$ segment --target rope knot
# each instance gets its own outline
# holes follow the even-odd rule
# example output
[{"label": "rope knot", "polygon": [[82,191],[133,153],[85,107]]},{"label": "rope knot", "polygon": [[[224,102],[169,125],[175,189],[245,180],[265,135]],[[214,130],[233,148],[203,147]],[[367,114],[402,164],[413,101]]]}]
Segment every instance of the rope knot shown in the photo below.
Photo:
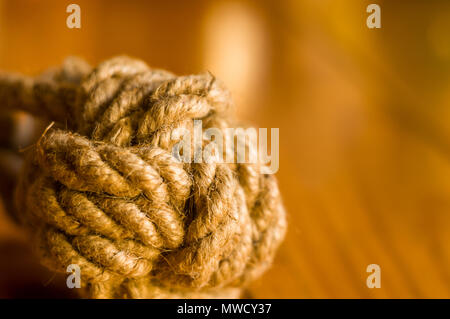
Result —
[{"label": "rope knot", "polygon": [[[211,73],[178,77],[166,71],[151,69],[141,61],[125,57],[118,57],[105,61],[92,71],[78,60],[46,76],[44,96],[42,78],[10,81],[12,96],[6,97],[9,105],[25,105],[26,110],[51,119],[56,123],[45,131],[33,149],[29,150],[17,192],[17,202],[22,220],[33,229],[37,249],[44,263],[52,269],[64,272],[69,264],[79,264],[88,297],[111,297],[212,296],[231,287],[239,287],[260,274],[271,262],[285,232],[285,214],[274,176],[260,173],[259,164],[181,163],[172,154],[174,132],[180,128],[192,130],[193,119],[201,119],[208,128],[216,125],[221,131],[230,125],[228,112],[232,104],[229,92]],[[4,97],[6,90],[2,87],[0,97]]]}]

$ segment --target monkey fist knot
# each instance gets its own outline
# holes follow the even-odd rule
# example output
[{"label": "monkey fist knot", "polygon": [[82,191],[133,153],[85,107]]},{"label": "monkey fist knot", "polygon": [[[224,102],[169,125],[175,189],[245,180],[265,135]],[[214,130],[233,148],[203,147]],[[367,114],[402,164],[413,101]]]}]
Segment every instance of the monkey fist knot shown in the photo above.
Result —
[{"label": "monkey fist knot", "polygon": [[43,80],[36,80],[30,87],[30,103],[35,103],[55,124],[46,130],[35,146],[27,152],[27,159],[17,193],[17,201],[22,219],[32,228],[36,238],[36,246],[44,263],[52,269],[64,272],[69,264],[79,264],[83,284],[93,297],[141,297],[156,296],[164,290],[187,295],[191,292],[211,291],[241,286],[264,271],[271,262],[285,232],[285,215],[274,175],[262,173],[260,164],[182,163],[172,155],[172,147],[179,141],[175,133],[181,129],[193,130],[193,119],[201,119],[204,128],[214,127],[223,130],[229,126],[230,97],[228,91],[211,74],[177,77],[167,72],[148,68],[143,62],[125,57],[118,57],[107,61],[92,70],[84,64],[69,63]]}]

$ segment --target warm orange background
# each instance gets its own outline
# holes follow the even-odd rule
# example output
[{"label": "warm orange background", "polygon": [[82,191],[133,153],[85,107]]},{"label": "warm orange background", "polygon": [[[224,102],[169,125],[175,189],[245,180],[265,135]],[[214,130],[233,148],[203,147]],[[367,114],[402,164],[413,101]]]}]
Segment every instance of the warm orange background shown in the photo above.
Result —
[{"label": "warm orange background", "polygon": [[[68,55],[79,55],[94,64],[114,55],[123,53],[142,58],[150,65],[183,74],[196,73],[209,70],[227,83],[235,98],[238,116],[258,127],[280,127],[280,167],[278,178],[289,216],[289,230],[272,269],[250,287],[249,296],[260,298],[371,298],[450,297],[450,1],[315,0],[251,1],[32,1],[2,0],[0,4],[0,69],[35,74],[49,66],[58,64]],[[39,267],[31,256],[21,233],[2,212],[0,219],[0,297],[69,295],[61,280]],[[381,6],[382,28],[369,30],[365,25],[367,4],[374,2]],[[66,5],[77,2],[81,7],[82,29],[66,28]],[[381,266],[381,289],[366,288],[366,266],[373,263]]]}]

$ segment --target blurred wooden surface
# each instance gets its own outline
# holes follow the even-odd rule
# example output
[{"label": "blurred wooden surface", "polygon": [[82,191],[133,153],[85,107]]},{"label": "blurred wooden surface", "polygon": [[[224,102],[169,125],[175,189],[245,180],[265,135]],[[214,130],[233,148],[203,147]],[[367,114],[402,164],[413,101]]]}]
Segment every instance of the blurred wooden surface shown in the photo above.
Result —
[{"label": "blurred wooden surface", "polygon": [[[168,69],[180,74],[195,73],[209,70],[226,82],[233,92],[239,116],[257,127],[280,127],[280,169],[277,175],[289,216],[289,231],[272,269],[250,287],[250,296],[258,298],[431,298],[450,298],[450,3],[446,1],[375,1],[381,6],[382,29],[370,31],[365,25],[367,1],[353,0],[253,1],[168,1],[5,1],[0,1],[0,69],[34,74],[60,62],[68,55],[78,55],[95,64],[108,57],[123,53],[142,58],[152,66]],[[36,264],[19,229],[2,213],[0,217],[0,297],[68,295],[57,279]],[[74,2],[81,6],[82,26],[81,30],[70,30],[65,25],[67,5]],[[366,266],[373,263],[381,266],[381,289],[366,288]]]}]

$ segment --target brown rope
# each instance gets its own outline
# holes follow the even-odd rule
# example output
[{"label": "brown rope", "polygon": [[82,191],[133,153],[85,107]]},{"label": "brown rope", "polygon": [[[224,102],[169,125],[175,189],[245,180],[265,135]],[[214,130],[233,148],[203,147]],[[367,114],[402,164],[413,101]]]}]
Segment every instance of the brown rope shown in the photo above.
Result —
[{"label": "brown rope", "polygon": [[270,265],[286,229],[285,213],[274,176],[261,173],[259,164],[179,163],[170,152],[176,141],[171,134],[178,128],[192,129],[192,119],[202,119],[204,128],[215,127],[223,130],[231,124],[228,114],[231,99],[227,90],[211,74],[177,77],[165,71],[149,69],[145,63],[126,57],[117,57],[106,61],[93,70],[82,61],[75,59],[68,60],[61,69],[53,70],[37,78],[7,75],[0,76],[0,100],[7,109],[21,109],[53,121],[34,147],[28,149],[16,196],[18,214],[33,236],[36,248],[44,264],[56,271],[65,272],[68,264],[79,264],[85,296],[100,298],[237,297],[240,287],[259,275]]}]

